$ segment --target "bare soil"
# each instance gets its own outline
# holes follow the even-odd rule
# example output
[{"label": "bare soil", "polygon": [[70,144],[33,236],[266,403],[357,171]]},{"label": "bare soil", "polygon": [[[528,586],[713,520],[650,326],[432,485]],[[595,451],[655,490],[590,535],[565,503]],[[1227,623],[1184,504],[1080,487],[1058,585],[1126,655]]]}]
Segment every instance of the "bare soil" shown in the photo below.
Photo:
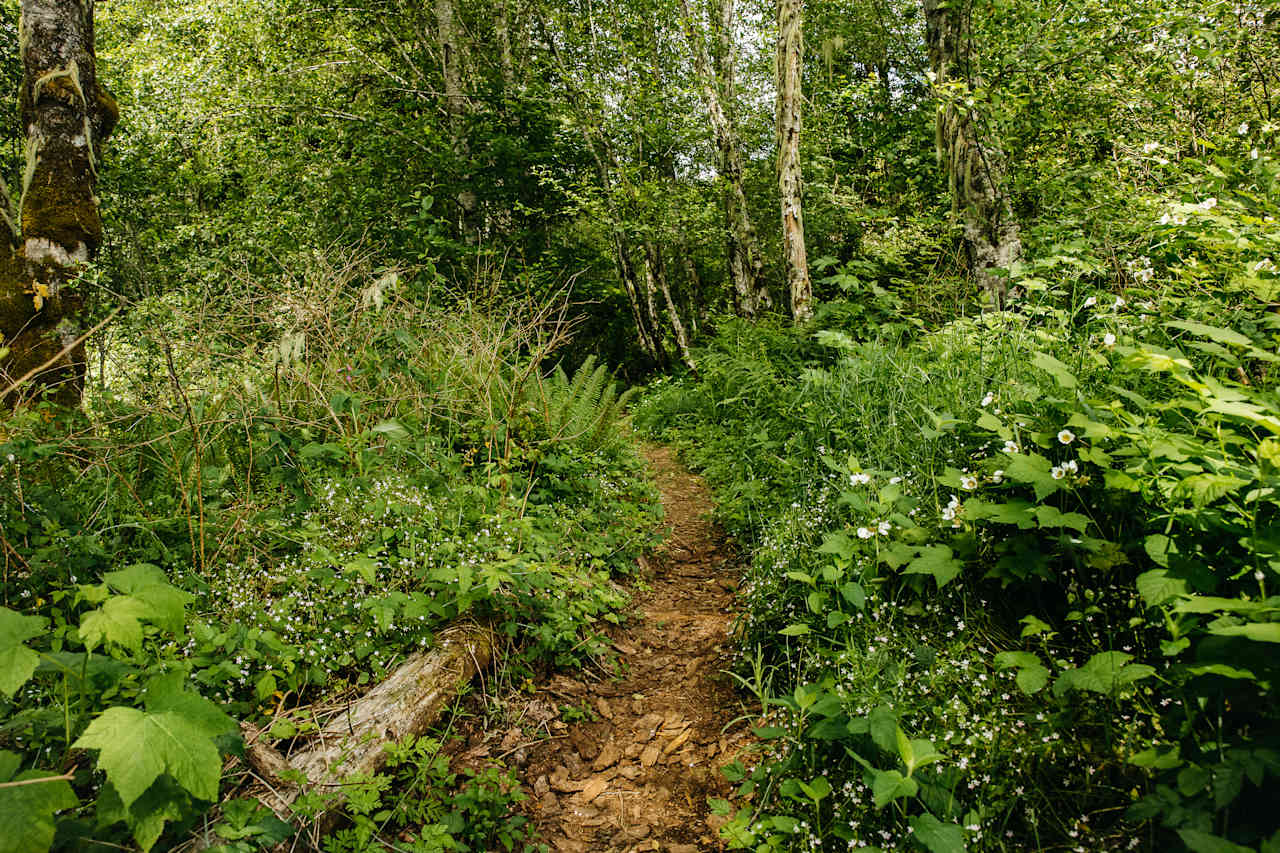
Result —
[{"label": "bare soil", "polygon": [[726,797],[729,788],[718,768],[732,761],[750,740],[749,721],[738,719],[741,711],[728,676],[726,650],[732,607],[740,570],[734,550],[710,519],[711,499],[704,483],[682,466],[669,448],[651,447],[645,451],[662,496],[668,531],[663,547],[640,567],[645,584],[634,592],[632,619],[611,634],[620,659],[616,673],[586,671],[553,676],[525,701],[524,719],[546,718],[568,705],[583,711],[586,719],[570,724],[556,718],[546,729],[553,736],[531,744],[521,744],[522,730],[509,731],[499,750],[513,752],[525,788],[531,795],[525,810],[553,851],[590,851],[695,853],[724,849],[716,834],[717,818],[709,813],[708,797]]}]

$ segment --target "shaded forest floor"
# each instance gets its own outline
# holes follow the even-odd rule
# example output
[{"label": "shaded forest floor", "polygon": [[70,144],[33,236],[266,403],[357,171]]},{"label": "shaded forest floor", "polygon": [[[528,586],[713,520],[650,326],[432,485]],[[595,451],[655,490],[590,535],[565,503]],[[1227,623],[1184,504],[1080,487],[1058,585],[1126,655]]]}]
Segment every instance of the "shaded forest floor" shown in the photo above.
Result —
[{"label": "shaded forest floor", "polygon": [[[716,837],[717,818],[709,813],[708,797],[726,797],[729,788],[718,768],[734,760],[751,739],[749,721],[742,716],[729,676],[727,651],[732,605],[741,569],[733,549],[709,518],[712,506],[706,485],[678,462],[670,448],[649,447],[645,453],[662,496],[668,533],[663,546],[650,561],[641,561],[641,588],[634,590],[632,619],[610,635],[619,658],[614,674],[593,670],[557,675],[509,707],[526,725],[487,736],[459,758],[512,753],[529,797],[525,808],[541,837],[554,851],[665,851],[687,853],[724,849]],[[530,725],[540,725],[551,737],[521,746]],[[566,707],[576,709],[577,723],[550,719]]]}]

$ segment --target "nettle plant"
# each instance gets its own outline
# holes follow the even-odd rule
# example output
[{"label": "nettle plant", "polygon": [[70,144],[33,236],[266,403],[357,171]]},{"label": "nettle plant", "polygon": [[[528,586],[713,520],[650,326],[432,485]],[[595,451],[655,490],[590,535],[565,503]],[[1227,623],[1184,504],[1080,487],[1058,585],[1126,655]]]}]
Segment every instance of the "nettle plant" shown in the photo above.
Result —
[{"label": "nettle plant", "polygon": [[[0,751],[0,811],[6,827],[0,851],[46,850],[54,841],[55,814],[82,805],[69,783],[87,788],[95,769],[106,779],[96,790],[96,827],[101,830],[123,822],[140,848],[147,851],[156,843],[167,821],[191,818],[217,799],[223,756],[239,746],[238,726],[219,706],[187,688],[188,672],[158,663],[153,650],[159,640],[182,630],[190,595],[169,584],[161,569],[146,563],[106,573],[102,584],[88,584],[55,593],[53,621],[0,607],[0,691],[10,702],[25,692],[23,708],[6,720],[5,729],[19,747],[29,740],[48,744],[42,752],[52,756],[57,741],[61,753],[94,755],[88,765],[57,774],[33,769],[17,772],[21,757],[10,751]],[[78,832],[95,831],[91,823]]]}]

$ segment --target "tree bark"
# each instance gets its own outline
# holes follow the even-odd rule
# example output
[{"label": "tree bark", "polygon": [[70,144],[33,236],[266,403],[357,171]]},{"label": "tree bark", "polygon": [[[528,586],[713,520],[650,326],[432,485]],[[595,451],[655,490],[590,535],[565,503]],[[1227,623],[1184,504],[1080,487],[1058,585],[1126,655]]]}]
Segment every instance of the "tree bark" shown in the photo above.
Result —
[{"label": "tree bark", "polygon": [[813,299],[806,252],[802,205],[802,178],[800,158],[800,139],[802,127],[802,90],[801,79],[803,52],[802,0],[778,0],[778,35],[776,64],[778,171],[783,242],[792,314],[796,323],[808,322],[813,316]]},{"label": "tree bark", "polygon": [[[688,335],[672,294],[660,248],[652,241],[646,241],[644,248],[645,252],[646,276],[648,291],[651,295],[655,286],[662,293],[667,308],[681,360],[696,375],[697,369],[691,355]],[[650,297],[650,311],[654,309]]]},{"label": "tree bark", "polygon": [[999,147],[982,133],[971,105],[967,107],[964,97],[973,91],[978,81],[972,51],[967,4],[958,0],[924,0],[927,42],[935,89],[947,92],[938,104],[936,116],[937,157],[946,170],[956,212],[962,217],[964,238],[970,263],[980,287],[989,293],[994,309],[1003,309],[1007,296],[1007,270],[1021,255],[1020,231],[1003,187],[1006,177],[1006,160]]},{"label": "tree bark", "polygon": [[54,401],[75,406],[80,400],[85,372],[85,353],[78,326],[84,295],[72,285],[77,275],[96,254],[103,235],[96,193],[97,159],[119,116],[115,101],[97,83],[94,47],[93,0],[21,0],[20,40],[24,77],[19,95],[20,117],[26,141],[26,165],[17,217],[7,191],[0,191],[0,204],[4,209],[6,238],[0,244],[0,330],[7,353],[0,361],[0,380],[5,386],[34,369],[34,385],[47,389]]},{"label": "tree bark", "polygon": [[[743,169],[736,129],[723,103],[733,95],[717,84],[705,46],[695,27],[688,0],[680,0],[685,33],[697,74],[701,96],[710,118],[717,147],[717,170],[724,185],[724,198],[728,235],[728,265],[738,313],[746,317],[753,317],[772,306],[772,299],[763,280],[763,262],[754,226],[751,219],[743,182]],[[712,15],[719,28],[718,43],[724,45],[717,65],[726,79],[732,80],[732,53],[727,29],[732,19],[732,0],[720,0],[719,15]]]},{"label": "tree bark", "polygon": [[[246,725],[241,727],[246,736],[246,757],[264,781],[247,792],[286,821],[293,817],[293,804],[306,789],[323,797],[324,805],[314,824],[322,832],[332,828],[347,797],[347,779],[357,776],[370,776],[380,771],[388,759],[386,745],[426,732],[467,682],[489,665],[494,653],[495,638],[489,630],[471,625],[442,631],[439,647],[410,657],[387,678],[316,733],[313,747],[286,757],[259,740],[261,733]],[[220,840],[209,832],[194,840],[193,849],[201,850]],[[302,788],[290,777],[299,773],[305,782]]]}]

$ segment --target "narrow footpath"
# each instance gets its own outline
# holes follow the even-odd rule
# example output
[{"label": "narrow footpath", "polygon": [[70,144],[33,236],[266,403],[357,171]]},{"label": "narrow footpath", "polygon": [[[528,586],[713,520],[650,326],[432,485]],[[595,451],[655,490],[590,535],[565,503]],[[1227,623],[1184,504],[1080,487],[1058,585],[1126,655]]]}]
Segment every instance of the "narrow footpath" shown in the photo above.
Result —
[{"label": "narrow footpath", "polygon": [[706,485],[681,465],[668,447],[649,447],[645,451],[663,499],[668,534],[662,549],[640,567],[649,589],[636,591],[632,619],[611,635],[620,658],[619,677],[588,680],[585,671],[576,678],[556,676],[546,688],[560,702],[589,710],[589,718],[530,748],[521,780],[531,794],[527,812],[554,851],[591,851],[695,853],[722,850],[707,800],[729,793],[719,768],[733,760],[750,739],[748,720],[742,720],[730,678],[724,674],[731,607],[740,572],[732,549],[709,517],[712,506]]}]

